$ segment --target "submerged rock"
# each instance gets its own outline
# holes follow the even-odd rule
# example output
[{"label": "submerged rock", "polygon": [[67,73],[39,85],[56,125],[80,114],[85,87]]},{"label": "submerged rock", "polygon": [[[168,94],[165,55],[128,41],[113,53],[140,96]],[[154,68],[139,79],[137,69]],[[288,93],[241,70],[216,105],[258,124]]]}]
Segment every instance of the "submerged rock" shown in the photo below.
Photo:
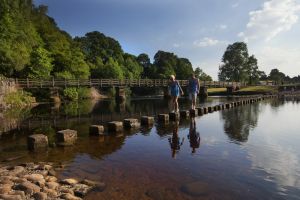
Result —
[{"label": "submerged rock", "polygon": [[185,193],[191,196],[205,196],[209,194],[209,189],[210,191],[209,185],[206,183],[202,183],[204,182],[196,181],[198,182],[194,182],[186,184],[181,187],[181,190]]}]

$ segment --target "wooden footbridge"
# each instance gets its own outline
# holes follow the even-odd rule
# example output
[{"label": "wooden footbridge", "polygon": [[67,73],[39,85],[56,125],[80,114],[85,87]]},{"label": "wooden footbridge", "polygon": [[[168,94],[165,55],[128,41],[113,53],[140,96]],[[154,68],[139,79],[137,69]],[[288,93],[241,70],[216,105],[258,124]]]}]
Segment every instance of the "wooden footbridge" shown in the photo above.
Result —
[{"label": "wooden footbridge", "polygon": [[[25,88],[56,88],[79,87],[96,87],[100,88],[111,87],[167,87],[170,81],[166,79],[126,79],[122,80],[116,79],[64,79],[66,80],[58,79],[45,80],[29,79],[8,79],[15,83],[18,87]],[[239,82],[232,82],[210,81],[200,81],[200,86],[205,87],[239,87],[243,85]],[[189,80],[178,80],[180,85],[184,87],[188,85]]]}]

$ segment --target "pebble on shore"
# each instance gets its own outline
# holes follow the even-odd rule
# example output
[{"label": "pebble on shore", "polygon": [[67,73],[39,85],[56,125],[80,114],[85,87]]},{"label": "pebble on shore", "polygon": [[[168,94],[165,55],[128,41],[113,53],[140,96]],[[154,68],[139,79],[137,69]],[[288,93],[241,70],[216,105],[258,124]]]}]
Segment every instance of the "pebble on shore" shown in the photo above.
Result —
[{"label": "pebble on shore", "polygon": [[31,199],[41,200],[54,199],[66,199],[79,200],[83,198],[89,191],[98,186],[103,187],[104,183],[100,183],[89,180],[78,180],[70,178],[69,179],[59,180],[57,177],[53,176],[54,167],[52,163],[40,163],[36,164],[32,163],[28,163],[15,166],[0,166],[0,199],[12,199],[16,200]]}]

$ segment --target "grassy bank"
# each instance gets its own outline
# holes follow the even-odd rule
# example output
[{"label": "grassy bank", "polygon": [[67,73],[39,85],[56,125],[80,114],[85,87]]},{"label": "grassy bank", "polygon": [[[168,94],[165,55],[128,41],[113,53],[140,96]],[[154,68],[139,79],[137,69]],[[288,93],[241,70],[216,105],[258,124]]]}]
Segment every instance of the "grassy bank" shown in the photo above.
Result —
[{"label": "grassy bank", "polygon": [[[273,86],[247,86],[249,87],[244,87],[239,90],[234,92],[233,95],[247,95],[264,94],[270,94],[277,93],[278,92],[278,88]],[[227,88],[208,88],[208,93],[210,96],[217,95],[228,95],[227,92]]]}]

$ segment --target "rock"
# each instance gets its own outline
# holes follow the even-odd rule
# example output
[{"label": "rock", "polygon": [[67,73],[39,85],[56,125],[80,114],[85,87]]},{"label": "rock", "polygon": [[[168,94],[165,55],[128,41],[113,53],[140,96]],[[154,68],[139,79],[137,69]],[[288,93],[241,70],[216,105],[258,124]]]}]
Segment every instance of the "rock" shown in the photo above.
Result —
[{"label": "rock", "polygon": [[0,199],[7,200],[22,200],[22,197],[19,195],[15,195],[1,194],[0,197]]},{"label": "rock", "polygon": [[50,165],[44,164],[40,164],[37,169],[40,170],[51,170],[52,168],[52,166]]},{"label": "rock", "polygon": [[159,114],[158,117],[158,121],[164,123],[169,123],[169,115],[167,114]]},{"label": "rock", "polygon": [[150,126],[152,126],[154,123],[154,117],[144,116],[142,116],[141,119],[141,125]]},{"label": "rock", "polygon": [[140,126],[140,122],[139,124],[138,119],[124,119],[123,122],[124,127],[127,128],[131,129],[132,128],[139,128]]},{"label": "rock", "polygon": [[23,172],[24,172],[25,168],[21,166],[16,166],[10,170],[9,173],[11,176],[16,176]]},{"label": "rock", "polygon": [[54,176],[49,176],[44,179],[48,182],[56,182],[57,180],[58,179]]},{"label": "rock", "polygon": [[28,180],[32,182],[37,182],[43,180],[44,180],[44,176],[40,174],[32,174],[28,175],[23,176]]},{"label": "rock", "polygon": [[74,194],[73,190],[72,190],[68,188],[61,188],[60,191],[62,193],[66,193],[74,195]]},{"label": "rock", "polygon": [[62,184],[73,185],[78,183],[79,182],[75,179],[68,178],[70,179],[65,179],[61,181]]},{"label": "rock", "polygon": [[56,190],[59,186],[59,184],[55,182],[48,182],[47,184],[46,182],[46,186],[50,189],[52,189]]},{"label": "rock", "polygon": [[75,196],[82,198],[91,190],[91,187],[88,186],[84,184],[75,184],[73,188]]},{"label": "rock", "polygon": [[92,187],[97,187],[95,186],[100,187],[105,187],[105,183],[101,182],[93,181],[85,179],[82,181],[81,182],[81,183]]},{"label": "rock", "polygon": [[184,118],[188,118],[189,116],[189,111],[185,110],[181,111],[180,112],[180,117]]},{"label": "rock", "polygon": [[173,121],[178,121],[180,118],[180,113],[176,112],[171,112],[173,113],[169,113],[169,119]]},{"label": "rock", "polygon": [[198,115],[198,110],[196,109],[190,109],[190,111],[189,112],[191,117],[197,117]]},{"label": "rock", "polygon": [[186,184],[181,187],[181,190],[185,193],[191,196],[205,196],[209,194],[210,189],[208,184],[198,181],[199,182],[194,182]]},{"label": "rock", "polygon": [[40,134],[37,134],[29,136],[27,140],[28,148],[30,150],[39,150],[44,148],[48,148],[48,137],[46,135]]},{"label": "rock", "polygon": [[12,189],[12,184],[2,184],[4,185],[0,185],[0,194],[8,194]]},{"label": "rock", "polygon": [[44,188],[43,191],[45,193],[47,193],[48,197],[53,198],[57,198],[58,194],[58,192],[57,191],[52,189]]},{"label": "rock", "polygon": [[71,194],[67,193],[65,194],[63,194],[59,197],[66,200],[81,200],[81,198],[79,198]]},{"label": "rock", "polygon": [[162,192],[156,189],[151,189],[149,190],[145,193],[148,197],[149,197],[154,200],[164,200],[164,195],[161,193]]},{"label": "rock", "polygon": [[35,193],[33,196],[34,199],[37,200],[46,200],[47,198],[47,194],[42,192],[37,192],[39,193]]},{"label": "rock", "polygon": [[100,135],[104,135],[104,126],[98,125],[91,125],[89,129],[89,133],[90,135],[94,135],[98,136]]},{"label": "rock", "polygon": [[48,175],[52,176],[56,176],[56,171],[53,169],[52,169],[48,171]]},{"label": "rock", "polygon": [[111,121],[113,122],[109,122],[107,125],[108,127],[108,131],[111,132],[122,132],[123,130],[123,123],[118,121]]},{"label": "rock", "polygon": [[22,199],[25,199],[26,197],[25,192],[23,191],[12,191],[12,192],[8,194],[13,195],[17,195],[21,196]]},{"label": "rock", "polygon": [[59,143],[67,145],[71,145],[74,144],[77,138],[77,132],[76,130],[72,130],[68,129],[66,130],[58,131],[57,134],[57,138]]},{"label": "rock", "polygon": [[20,184],[15,187],[16,190],[20,190],[25,192],[27,194],[33,195],[31,194],[35,193],[40,192],[40,187],[39,187],[36,185],[32,183],[27,181],[27,182],[20,183]]}]

